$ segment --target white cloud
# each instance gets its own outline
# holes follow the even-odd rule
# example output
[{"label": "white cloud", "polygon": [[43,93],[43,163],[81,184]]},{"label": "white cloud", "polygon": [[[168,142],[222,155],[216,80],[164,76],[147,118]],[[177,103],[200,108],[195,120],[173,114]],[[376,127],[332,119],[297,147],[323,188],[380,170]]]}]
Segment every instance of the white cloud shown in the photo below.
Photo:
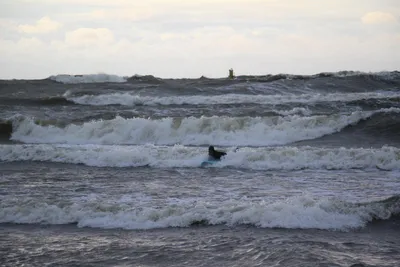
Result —
[{"label": "white cloud", "polygon": [[[59,73],[86,73],[107,72],[121,75],[148,74],[165,77],[197,77],[204,75],[212,77],[225,76],[228,68],[233,67],[237,73],[258,74],[283,72],[296,73],[310,73],[348,69],[366,71],[400,68],[400,39],[398,35],[400,8],[396,0],[325,0],[317,5],[315,0],[135,0],[11,0],[7,19],[0,19],[0,65],[15,66],[0,74],[24,78],[40,74],[40,78]],[[38,38],[22,38],[27,36],[21,33],[46,33],[52,33]],[[52,20],[46,17],[33,24],[28,20],[33,16],[40,17],[50,13]],[[29,5],[37,7],[32,15]],[[36,62],[38,68],[27,68]],[[58,31],[61,22],[64,30]]]},{"label": "white cloud", "polygon": [[0,30],[7,29],[11,29],[16,28],[15,22],[9,19],[6,19],[0,18]]},{"label": "white cloud", "polygon": [[47,45],[42,41],[38,38],[34,37],[27,38],[23,37],[16,41],[4,40],[0,40],[0,50],[4,49],[8,53],[2,56],[4,56],[12,54],[17,54],[24,53],[29,54],[33,52],[37,49],[47,48],[46,47]]},{"label": "white cloud", "polygon": [[393,14],[389,13],[376,11],[377,12],[370,12],[364,15],[361,19],[364,24],[392,24],[397,22],[397,20],[395,16]]},{"label": "white cloud", "polygon": [[117,20],[138,21],[150,18],[158,13],[155,10],[148,7],[139,6],[134,8],[119,8],[97,9],[92,11],[88,13],[84,13],[77,16],[81,17],[82,19],[101,20],[109,19],[112,20]]},{"label": "white cloud", "polygon": [[113,33],[109,29],[105,28],[79,28],[79,29],[65,33],[65,43],[70,46],[77,47],[97,46],[102,45],[113,43],[115,41]]},{"label": "white cloud", "polygon": [[18,26],[18,30],[21,32],[29,34],[48,33],[54,31],[55,31],[61,27],[61,24],[57,22],[52,20],[48,17],[44,17],[40,19],[33,25],[26,24]]}]

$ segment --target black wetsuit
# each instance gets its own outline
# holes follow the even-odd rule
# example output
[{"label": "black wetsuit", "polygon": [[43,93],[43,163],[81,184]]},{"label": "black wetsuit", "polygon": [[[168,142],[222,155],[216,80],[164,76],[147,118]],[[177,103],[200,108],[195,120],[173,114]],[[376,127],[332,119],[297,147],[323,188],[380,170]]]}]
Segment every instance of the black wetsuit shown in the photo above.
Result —
[{"label": "black wetsuit", "polygon": [[213,160],[220,160],[222,156],[224,156],[227,154],[224,152],[215,150],[213,146],[210,146],[209,148],[209,152],[208,154],[210,159]]}]

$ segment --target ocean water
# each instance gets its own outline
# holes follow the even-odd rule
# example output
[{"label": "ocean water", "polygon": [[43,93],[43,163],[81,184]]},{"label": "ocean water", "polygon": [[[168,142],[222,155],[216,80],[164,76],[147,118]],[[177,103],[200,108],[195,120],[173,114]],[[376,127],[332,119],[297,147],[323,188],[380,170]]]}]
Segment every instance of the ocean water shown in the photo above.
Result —
[{"label": "ocean water", "polygon": [[[162,79],[151,76],[120,77],[113,75],[60,75],[41,80],[0,80],[0,266],[400,266],[400,72],[365,73],[345,71],[306,76],[293,75],[240,76],[233,79]],[[213,165],[202,167],[201,162],[206,159],[209,144],[228,153],[225,158]]]}]

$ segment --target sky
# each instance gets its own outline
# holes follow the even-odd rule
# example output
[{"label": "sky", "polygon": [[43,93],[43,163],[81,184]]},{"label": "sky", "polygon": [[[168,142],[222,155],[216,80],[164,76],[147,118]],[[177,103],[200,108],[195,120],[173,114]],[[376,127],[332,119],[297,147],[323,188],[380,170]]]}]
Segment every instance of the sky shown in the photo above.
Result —
[{"label": "sky", "polygon": [[395,0],[0,0],[0,79],[38,79],[60,74],[90,74],[105,73],[123,76],[150,75],[166,78],[226,77],[229,69],[233,68],[236,75],[259,75],[285,73],[292,74],[310,74],[346,70],[372,72],[400,70],[400,0]]}]

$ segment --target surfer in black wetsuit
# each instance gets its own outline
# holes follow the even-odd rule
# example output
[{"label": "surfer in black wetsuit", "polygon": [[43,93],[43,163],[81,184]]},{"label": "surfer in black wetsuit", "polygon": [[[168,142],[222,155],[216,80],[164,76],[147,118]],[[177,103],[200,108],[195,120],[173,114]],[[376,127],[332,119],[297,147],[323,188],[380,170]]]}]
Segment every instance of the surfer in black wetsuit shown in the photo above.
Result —
[{"label": "surfer in black wetsuit", "polygon": [[219,151],[215,150],[213,146],[209,146],[208,152],[209,158],[209,160],[220,160],[222,156],[225,156],[226,154],[225,152],[221,151]]}]

